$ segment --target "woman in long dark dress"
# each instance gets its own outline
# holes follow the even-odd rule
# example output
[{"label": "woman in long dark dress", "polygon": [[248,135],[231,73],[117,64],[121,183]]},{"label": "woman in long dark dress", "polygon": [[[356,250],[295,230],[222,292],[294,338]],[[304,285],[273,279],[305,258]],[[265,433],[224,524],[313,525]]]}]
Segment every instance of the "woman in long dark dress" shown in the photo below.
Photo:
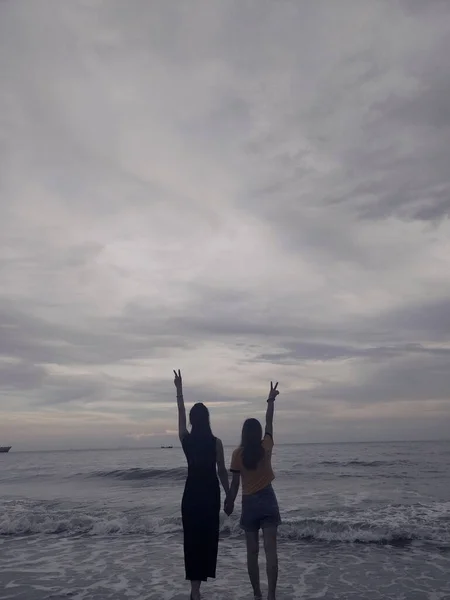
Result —
[{"label": "woman in long dark dress", "polygon": [[211,431],[208,409],[201,403],[194,404],[190,412],[191,432],[187,431],[186,414],[184,403],[181,371],[175,372],[174,382],[177,390],[179,436],[188,464],[188,474],[182,501],[182,517],[184,536],[184,553],[186,577],[191,583],[191,600],[200,600],[200,584],[210,578],[215,578],[219,535],[220,498],[219,477],[226,496],[229,492],[228,474],[225,465],[222,441],[215,437]]}]

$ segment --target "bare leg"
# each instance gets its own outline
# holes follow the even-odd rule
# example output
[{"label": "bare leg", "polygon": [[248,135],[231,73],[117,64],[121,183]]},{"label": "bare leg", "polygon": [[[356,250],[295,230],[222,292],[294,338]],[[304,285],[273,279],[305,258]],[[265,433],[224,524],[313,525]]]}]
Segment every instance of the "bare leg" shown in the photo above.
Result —
[{"label": "bare leg", "polygon": [[191,581],[191,596],[192,600],[200,600],[201,596],[200,595],[200,591],[201,581]]},{"label": "bare leg", "polygon": [[268,586],[268,600],[276,600],[276,590],[278,575],[277,537],[277,527],[271,527],[263,529],[265,553],[266,555]]},{"label": "bare leg", "polygon": [[246,532],[247,554],[247,564],[250,581],[253,588],[255,599],[261,599],[262,595],[260,585],[260,576],[258,559],[259,551],[259,531],[254,532]]}]

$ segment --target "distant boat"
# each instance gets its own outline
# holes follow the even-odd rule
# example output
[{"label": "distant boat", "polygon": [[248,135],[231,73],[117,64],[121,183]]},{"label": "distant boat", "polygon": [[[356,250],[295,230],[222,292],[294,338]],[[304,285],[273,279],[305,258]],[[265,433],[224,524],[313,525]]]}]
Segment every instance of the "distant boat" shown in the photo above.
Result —
[{"label": "distant boat", "polygon": [[2,446],[4,447],[0,447],[0,453],[5,453],[9,452],[9,451],[11,448],[11,446]]},{"label": "distant boat", "polygon": [[166,446],[165,447],[164,445],[160,447],[163,449],[172,449],[173,447],[172,445]]}]

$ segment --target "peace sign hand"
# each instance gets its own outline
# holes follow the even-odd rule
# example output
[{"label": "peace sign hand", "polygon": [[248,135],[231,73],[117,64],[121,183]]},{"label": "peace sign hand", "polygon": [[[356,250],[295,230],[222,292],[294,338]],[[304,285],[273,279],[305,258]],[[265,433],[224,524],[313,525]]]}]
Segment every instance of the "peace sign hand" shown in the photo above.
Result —
[{"label": "peace sign hand", "polygon": [[273,386],[273,382],[271,380],[271,385],[270,389],[269,398],[267,399],[274,401],[279,394],[279,392],[277,388],[278,386],[278,382],[276,382],[275,386]]},{"label": "peace sign hand", "polygon": [[173,371],[175,376],[174,381],[174,383],[178,393],[181,393],[182,391],[182,377],[181,372],[182,371],[178,370],[178,374],[174,369]]}]

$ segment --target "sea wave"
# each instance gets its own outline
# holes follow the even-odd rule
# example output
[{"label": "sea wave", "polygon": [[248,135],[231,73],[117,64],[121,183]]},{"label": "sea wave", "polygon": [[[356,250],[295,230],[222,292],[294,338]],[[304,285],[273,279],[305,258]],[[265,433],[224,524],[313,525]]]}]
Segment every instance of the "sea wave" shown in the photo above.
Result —
[{"label": "sea wave", "polygon": [[127,469],[121,469],[106,471],[99,471],[90,474],[90,477],[98,477],[118,480],[131,481],[135,481],[151,479],[158,479],[181,480],[185,479],[187,472],[187,468],[174,468],[170,469],[150,468],[129,468]]},{"label": "sea wave", "polygon": [[355,459],[353,460],[345,461],[333,460],[329,460],[321,461],[320,464],[327,466],[350,467],[354,466],[367,467],[397,466],[404,466],[414,464],[410,461],[406,460],[391,461],[379,460],[367,461]]},{"label": "sea wave", "polygon": [[[284,519],[279,531],[280,540],[307,542],[369,544],[407,546],[414,542],[431,544],[441,547],[450,548],[450,502],[439,505],[431,506],[401,507],[397,506],[385,507],[385,511],[379,512],[328,514],[303,518],[297,517]],[[156,518],[142,510],[129,513],[112,512],[96,513],[60,509],[45,507],[8,507],[2,507],[0,522],[0,536],[60,535],[65,536],[87,536],[158,535],[181,534],[182,528],[181,516],[177,515],[164,518]],[[221,536],[241,537],[242,533],[239,527],[238,515],[227,518],[221,515]]]}]

